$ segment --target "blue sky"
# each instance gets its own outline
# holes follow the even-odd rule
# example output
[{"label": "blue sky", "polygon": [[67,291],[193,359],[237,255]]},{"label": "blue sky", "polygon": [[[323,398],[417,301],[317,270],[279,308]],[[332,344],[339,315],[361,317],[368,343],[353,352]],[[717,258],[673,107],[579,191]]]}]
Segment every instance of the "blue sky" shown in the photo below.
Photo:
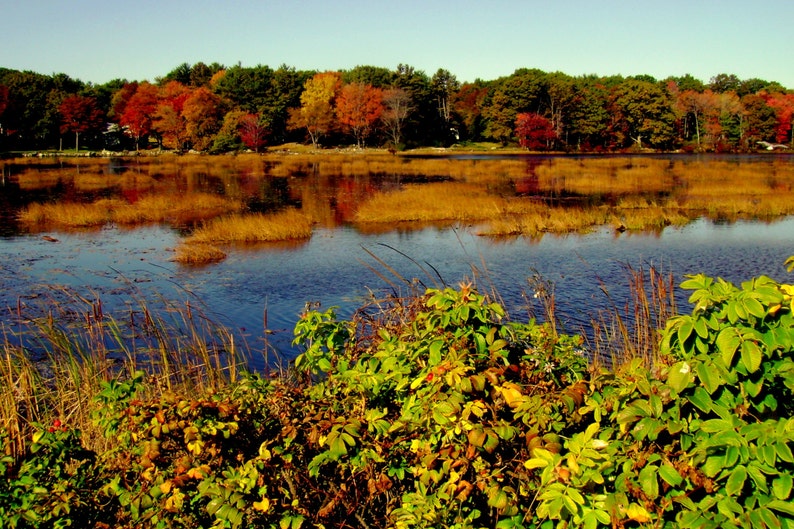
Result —
[{"label": "blue sky", "polygon": [[758,77],[794,88],[794,39],[792,35],[794,1],[700,0],[634,1],[608,0],[401,0],[259,0],[0,0],[0,66],[48,74],[62,72],[84,81],[103,83],[116,78],[155,80],[183,62],[278,66],[283,63],[302,69],[335,70],[368,64],[393,69],[402,62],[432,75],[438,68],[448,69],[461,81],[492,80],[524,67],[571,74],[626,75],[649,74],[659,78],[689,74],[704,81],[719,73],[732,73],[742,79]]}]

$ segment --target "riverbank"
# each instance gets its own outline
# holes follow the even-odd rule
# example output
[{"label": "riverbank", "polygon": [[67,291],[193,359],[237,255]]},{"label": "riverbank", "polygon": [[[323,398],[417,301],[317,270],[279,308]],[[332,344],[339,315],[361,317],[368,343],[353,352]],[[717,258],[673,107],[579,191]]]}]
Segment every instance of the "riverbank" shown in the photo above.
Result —
[{"label": "riverbank", "polygon": [[[65,523],[86,527],[183,525],[188,526],[343,526],[353,517],[364,527],[424,525],[494,526],[507,519],[513,527],[541,527],[549,520],[583,526],[646,524],[690,526],[703,517],[722,527],[731,520],[767,520],[769,524],[793,524],[791,476],[794,470],[790,421],[794,399],[784,374],[794,370],[794,286],[760,278],[738,288],[699,274],[682,284],[700,301],[693,313],[666,317],[652,358],[629,354],[607,370],[586,362],[581,337],[559,334],[552,323],[510,321],[501,305],[467,284],[380,300],[364,306],[349,320],[337,318],[333,310],[307,310],[294,331],[303,351],[291,368],[262,377],[236,369],[233,343],[223,342],[217,328],[187,334],[194,340],[166,342],[165,321],[146,317],[145,306],[132,342],[124,336],[129,329],[104,315],[96,303],[82,324],[63,335],[59,317],[32,323],[31,330],[51,345],[50,374],[44,377],[19,347],[5,341],[1,366],[4,427],[0,438],[7,455],[0,460],[0,515],[20,526]],[[205,324],[189,305],[181,313],[188,330]],[[112,363],[114,345],[123,348],[125,361]],[[715,501],[735,503],[741,510],[724,510]],[[148,365],[135,365],[131,353],[138,352]],[[737,442],[752,449],[732,455]],[[151,340],[150,347],[132,346],[138,340]]]}]

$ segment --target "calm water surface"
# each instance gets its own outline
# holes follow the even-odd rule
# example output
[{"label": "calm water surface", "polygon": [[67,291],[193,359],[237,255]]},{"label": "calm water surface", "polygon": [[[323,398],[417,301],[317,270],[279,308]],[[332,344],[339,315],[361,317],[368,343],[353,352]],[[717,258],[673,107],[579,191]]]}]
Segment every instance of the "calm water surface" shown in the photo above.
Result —
[{"label": "calm water surface", "polygon": [[[525,318],[532,293],[528,278],[537,274],[554,283],[559,313],[568,332],[580,332],[599,311],[613,302],[623,304],[629,295],[627,267],[653,267],[673,273],[678,283],[685,274],[702,272],[738,283],[763,273],[779,280],[789,280],[782,262],[794,252],[794,217],[769,224],[753,222],[717,224],[702,219],[682,228],[668,228],[659,234],[616,234],[608,229],[585,235],[546,236],[537,242],[522,238],[496,241],[473,235],[471,228],[437,229],[367,235],[350,228],[318,229],[306,243],[231,250],[225,262],[201,267],[185,267],[170,261],[180,236],[175,230],[160,226],[125,230],[111,228],[85,233],[50,233],[0,238],[0,305],[4,322],[10,323],[19,307],[26,311],[43,310],[60,289],[76,291],[87,298],[100,298],[106,312],[136,305],[139,298],[149,302],[163,298],[203,305],[207,314],[245,338],[255,352],[264,349],[264,315],[267,310],[270,344],[289,356],[295,353],[290,347],[293,325],[307,302],[339,307],[341,316],[348,316],[367,299],[370,289],[380,293],[391,288],[375,271],[396,280],[369,252],[376,255],[405,278],[417,278],[428,284],[453,284],[476,277],[483,291],[494,286],[515,318]],[[679,312],[689,311],[684,292],[679,292]],[[46,241],[47,234],[59,242]]]}]

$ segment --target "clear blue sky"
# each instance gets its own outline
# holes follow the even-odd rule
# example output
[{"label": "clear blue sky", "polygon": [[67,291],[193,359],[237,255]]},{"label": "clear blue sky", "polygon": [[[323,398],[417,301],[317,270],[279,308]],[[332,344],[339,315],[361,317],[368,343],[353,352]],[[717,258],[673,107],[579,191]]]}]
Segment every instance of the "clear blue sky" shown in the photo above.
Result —
[{"label": "clear blue sky", "polygon": [[151,81],[184,62],[279,66],[283,63],[301,69],[338,70],[366,64],[394,69],[401,62],[432,75],[439,68],[449,69],[460,81],[491,80],[525,67],[571,74],[626,75],[649,74],[659,78],[689,74],[706,82],[717,73],[732,73],[742,79],[758,77],[794,88],[794,0],[709,0],[524,0],[115,0],[0,0],[0,66],[49,74],[62,72],[84,81],[103,83],[116,78]]}]

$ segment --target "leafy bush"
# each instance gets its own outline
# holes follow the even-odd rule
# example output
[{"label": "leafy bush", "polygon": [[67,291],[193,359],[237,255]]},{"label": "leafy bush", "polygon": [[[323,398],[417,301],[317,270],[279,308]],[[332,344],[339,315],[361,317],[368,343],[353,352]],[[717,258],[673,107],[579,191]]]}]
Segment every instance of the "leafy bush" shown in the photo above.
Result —
[{"label": "leafy bush", "polygon": [[349,321],[338,320],[333,309],[307,311],[295,328],[295,342],[303,347],[290,375],[267,379],[254,375],[201,394],[167,393],[144,399],[145,374],[106,384],[96,399],[95,422],[114,446],[108,453],[94,454],[81,448],[81,433],[61,426],[38,430],[24,457],[0,459],[0,517],[9,527],[387,527],[516,528],[543,527],[794,527],[792,502],[794,351],[794,287],[761,277],[738,286],[698,274],[681,285],[692,292],[693,313],[671,317],[661,335],[659,362],[651,367],[636,359],[612,370],[590,371],[580,337],[559,335],[551,324],[509,322],[502,307],[465,284],[457,289],[431,289],[419,296],[366,306]]}]

